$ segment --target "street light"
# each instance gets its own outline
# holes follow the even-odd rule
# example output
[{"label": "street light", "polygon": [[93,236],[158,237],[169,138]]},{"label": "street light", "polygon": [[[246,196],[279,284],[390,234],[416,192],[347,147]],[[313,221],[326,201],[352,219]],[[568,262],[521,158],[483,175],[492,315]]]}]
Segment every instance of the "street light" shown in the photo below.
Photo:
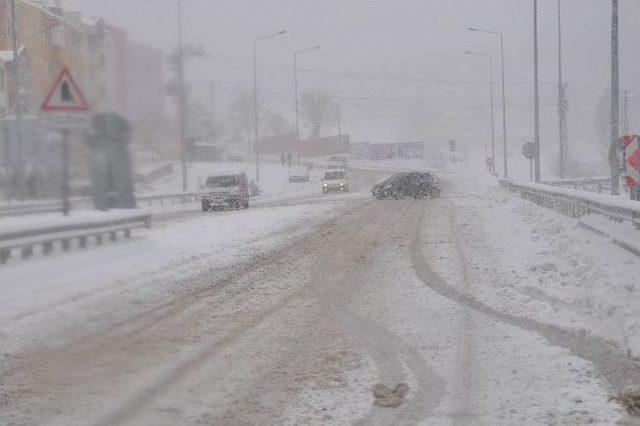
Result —
[{"label": "street light", "polygon": [[186,125],[186,112],[185,114],[186,104],[184,82],[184,57],[182,37],[182,4],[184,0],[177,0],[178,37],[178,80],[179,89],[178,87],[179,131],[179,135],[181,151],[182,183],[183,192],[187,192],[187,166],[185,133]]},{"label": "street light", "polygon": [[497,35],[500,37],[501,55],[502,83],[502,98],[503,120],[503,135],[504,165],[503,163],[504,171],[504,178],[508,178],[507,142],[506,110],[505,80],[504,63],[504,52],[503,33],[494,31],[485,30],[472,27],[469,27],[468,30],[470,31],[483,33],[488,34]]},{"label": "street light", "polygon": [[297,59],[298,55],[310,51],[319,49],[321,48],[320,44],[312,47],[304,49],[294,52],[293,56],[294,58],[294,82],[295,104],[295,119],[297,140],[298,146],[297,161],[298,165],[300,161],[299,149],[300,141],[299,118],[298,97],[298,82]]},{"label": "street light", "polygon": [[533,0],[533,26],[534,48],[534,110],[535,132],[535,155],[534,159],[535,167],[535,182],[539,183],[541,178],[540,161],[540,121],[539,88],[539,62],[538,39],[538,13],[537,0]]},{"label": "street light", "polygon": [[259,154],[258,143],[258,129],[257,84],[257,63],[256,59],[257,55],[257,43],[264,40],[274,37],[286,34],[286,29],[281,31],[272,33],[258,37],[253,40],[253,78],[254,122],[254,147],[256,162],[256,182],[260,182]]},{"label": "street light", "polygon": [[24,175],[24,165],[22,139],[22,81],[23,79],[22,60],[19,56],[18,35],[16,11],[16,1],[11,0],[11,24],[10,29],[12,45],[13,74],[12,77],[12,90],[14,98],[14,108],[15,116],[14,131],[16,151],[16,163],[15,167],[17,186],[15,189],[20,200],[24,199],[26,193]]},{"label": "street light", "polygon": [[620,81],[619,70],[619,0],[612,0],[611,15],[611,106],[610,129],[610,154],[609,158],[611,170],[611,191],[612,195],[619,195],[619,178],[616,147],[618,142],[619,132],[619,94],[619,85]]},{"label": "street light", "polygon": [[465,54],[486,57],[489,59],[490,90],[490,97],[491,119],[491,141],[492,159],[494,160],[494,164],[492,167],[492,173],[495,166],[495,135],[494,112],[494,105],[493,82],[493,75],[492,54],[465,50]]}]

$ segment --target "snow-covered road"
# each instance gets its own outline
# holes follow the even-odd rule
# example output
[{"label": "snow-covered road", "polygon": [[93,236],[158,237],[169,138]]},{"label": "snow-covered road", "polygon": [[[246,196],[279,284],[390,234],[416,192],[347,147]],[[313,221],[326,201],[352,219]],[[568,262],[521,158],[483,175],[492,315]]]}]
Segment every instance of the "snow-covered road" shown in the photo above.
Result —
[{"label": "snow-covered road", "polygon": [[[602,310],[583,311],[571,303],[580,291],[561,291],[563,271],[573,272],[565,256],[577,254],[557,246],[558,223],[574,238],[587,238],[601,250],[615,250],[613,244],[545,211],[501,192],[494,181],[480,182],[450,175],[442,199],[376,201],[362,193],[338,197],[303,196],[238,213],[172,219],[125,246],[107,247],[62,258],[40,259],[34,264],[15,264],[0,271],[0,345],[0,424],[355,424],[494,425],[533,424],[633,424],[632,419],[608,398],[628,382],[640,383],[639,366],[626,355],[625,332],[606,337],[618,317],[613,313],[608,324]],[[580,260],[599,268],[588,291],[595,292],[614,261],[627,268],[619,274],[632,273],[639,263],[626,252],[617,252],[604,263],[589,249]],[[380,407],[371,389],[378,383],[393,388],[402,382],[409,389],[398,408]],[[364,191],[380,174],[360,172],[358,186]],[[524,244],[522,256],[511,256],[533,232],[536,244]],[[543,262],[533,256],[552,257],[558,277],[549,275],[551,260]]]}]

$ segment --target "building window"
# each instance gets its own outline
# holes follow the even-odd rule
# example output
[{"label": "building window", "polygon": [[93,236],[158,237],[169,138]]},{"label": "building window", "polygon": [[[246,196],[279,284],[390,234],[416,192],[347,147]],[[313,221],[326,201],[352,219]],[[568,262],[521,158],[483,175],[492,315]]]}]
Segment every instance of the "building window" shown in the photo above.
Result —
[{"label": "building window", "polygon": [[56,25],[51,27],[50,34],[51,44],[55,46],[61,47],[65,47],[65,34],[63,25]]}]

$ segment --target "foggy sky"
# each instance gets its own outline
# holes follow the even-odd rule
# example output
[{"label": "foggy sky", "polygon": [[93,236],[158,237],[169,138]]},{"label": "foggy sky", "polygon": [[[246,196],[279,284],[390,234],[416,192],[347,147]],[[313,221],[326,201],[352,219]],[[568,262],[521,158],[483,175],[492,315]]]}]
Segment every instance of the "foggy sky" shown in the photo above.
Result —
[{"label": "foggy sky", "polygon": [[[345,73],[433,80],[418,82],[349,78],[311,72],[300,72],[300,89],[322,88],[343,99],[347,124],[353,124],[352,134],[364,139],[439,137],[458,132],[463,137],[486,138],[486,127],[479,129],[487,110],[463,122],[458,128],[434,129],[431,136],[423,132],[401,131],[389,121],[403,115],[402,103],[355,100],[349,98],[431,99],[435,103],[477,104],[486,101],[486,85],[474,83],[488,80],[487,65],[482,58],[464,55],[463,50],[470,49],[496,53],[496,81],[499,77],[498,38],[467,31],[468,25],[505,33],[506,76],[509,90],[508,97],[514,107],[508,114],[523,115],[512,130],[519,138],[527,138],[532,132],[532,0],[316,1],[224,1],[184,0],[183,7],[185,43],[200,43],[213,58],[189,61],[189,79],[195,84],[209,80],[217,80],[221,100],[239,86],[251,87],[251,40],[259,35],[285,29],[288,35],[259,43],[259,62],[272,65],[259,67],[259,86],[263,98],[289,114],[292,103],[292,51],[320,44],[323,48],[300,57],[300,67]],[[601,93],[609,86],[610,0],[562,0],[564,18],[565,78],[574,89]],[[127,29],[133,39],[168,50],[176,44],[176,0],[65,0],[64,6],[98,16]],[[557,71],[557,44],[556,0],[540,0],[540,56],[543,108],[543,138],[556,138],[557,128],[554,123]],[[640,84],[638,52],[640,43],[640,1],[621,0],[621,85],[638,95]]]}]

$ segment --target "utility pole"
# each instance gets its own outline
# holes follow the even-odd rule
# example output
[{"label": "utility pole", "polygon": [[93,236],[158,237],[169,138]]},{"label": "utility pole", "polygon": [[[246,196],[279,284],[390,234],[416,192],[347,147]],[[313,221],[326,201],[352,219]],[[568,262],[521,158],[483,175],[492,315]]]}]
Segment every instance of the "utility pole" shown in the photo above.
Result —
[{"label": "utility pole", "polygon": [[611,170],[611,191],[612,195],[618,195],[619,193],[618,155],[619,119],[619,43],[619,0],[612,0],[611,46],[611,110],[610,133],[610,153],[609,158]]},{"label": "utility pole", "polygon": [[566,87],[563,80],[562,55],[562,42],[561,9],[561,0],[557,0],[558,14],[558,103],[559,125],[559,178],[565,178],[567,174],[568,150],[567,144],[568,140],[567,112],[568,104],[566,97]]},{"label": "utility pole", "polygon": [[506,114],[506,105],[505,82],[504,55],[504,50],[503,35],[504,34],[500,33],[501,55],[501,65],[502,89],[503,129],[503,147],[504,153],[503,158],[504,178],[507,179],[508,177],[508,159],[507,161],[508,153],[507,133]]},{"label": "utility pole", "polygon": [[215,87],[216,81],[209,81],[209,97],[210,109],[211,143],[214,143],[213,139],[215,131],[216,125],[216,100]]},{"label": "utility pole", "polygon": [[255,173],[256,179],[255,177],[256,182],[260,182],[260,162],[258,144],[258,113],[257,90],[257,45],[257,40],[253,40],[253,99],[254,121],[254,145],[255,165],[256,169]]},{"label": "utility pole", "polygon": [[538,46],[538,23],[537,0],[533,0],[533,5],[534,9],[533,13],[534,19],[533,27],[534,35],[534,90],[535,104],[534,108],[535,128],[535,138],[534,142],[536,147],[534,161],[534,172],[535,182],[540,182],[540,122],[539,99],[539,69]]},{"label": "utility pole", "polygon": [[16,4],[16,0],[11,0],[11,28],[13,63],[13,82],[12,82],[15,117],[14,133],[16,148],[16,162],[15,169],[17,188],[15,188],[19,199],[24,199],[25,195],[24,166],[22,139],[22,72],[21,61],[19,57],[18,44]]},{"label": "utility pole", "polygon": [[253,39],[253,95],[254,117],[254,146],[256,165],[256,182],[260,182],[260,162],[258,140],[258,107],[257,84],[257,42],[270,38],[286,34],[286,29],[278,32],[269,34]]},{"label": "utility pole", "polygon": [[624,124],[624,133],[625,135],[629,134],[630,130],[629,124],[628,109],[628,102],[629,90],[625,90],[624,93],[624,102],[623,106],[624,110],[624,118],[623,116]]},{"label": "utility pole", "polygon": [[[296,133],[299,144],[300,141],[299,118],[298,92],[298,81],[297,62],[297,58],[298,52],[294,52],[294,85],[295,107],[295,119]],[[298,158],[298,164],[299,162],[299,156]]]},{"label": "utility pole", "polygon": [[186,102],[184,70],[184,55],[182,37],[182,4],[183,0],[177,0],[178,34],[178,79],[179,89],[178,98],[179,120],[179,134],[181,154],[182,180],[182,188],[183,192],[187,191],[188,184],[187,157],[186,134],[187,125]]},{"label": "utility pole", "polygon": [[[493,165],[492,169],[495,167],[495,131],[494,108],[494,103],[493,80],[493,59],[491,54],[489,55],[490,73],[490,92],[491,124],[491,146]],[[494,170],[490,171],[494,172]]]}]

